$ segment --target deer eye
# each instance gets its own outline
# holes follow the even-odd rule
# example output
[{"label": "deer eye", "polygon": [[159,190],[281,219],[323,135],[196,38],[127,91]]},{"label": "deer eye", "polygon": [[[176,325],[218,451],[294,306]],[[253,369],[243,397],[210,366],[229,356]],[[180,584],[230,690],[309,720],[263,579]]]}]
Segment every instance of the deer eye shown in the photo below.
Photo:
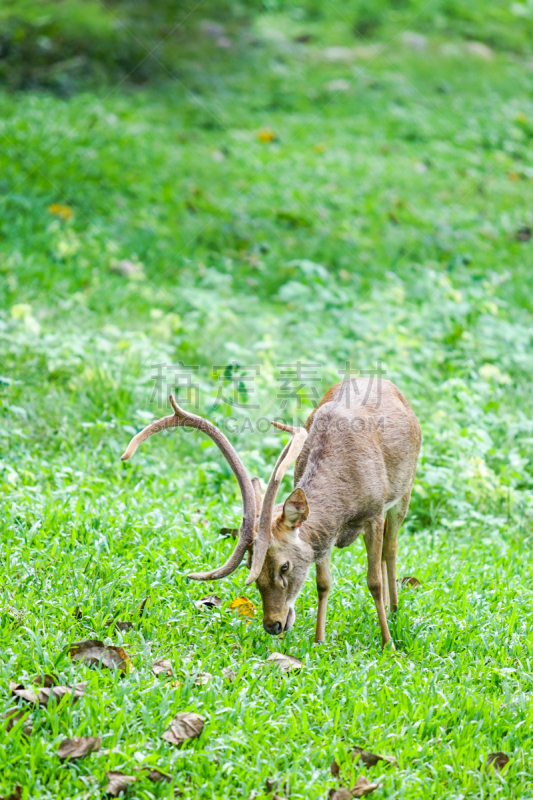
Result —
[{"label": "deer eye", "polygon": [[290,564],[289,562],[285,562],[281,567],[280,571],[282,574],[287,572],[289,570]]}]

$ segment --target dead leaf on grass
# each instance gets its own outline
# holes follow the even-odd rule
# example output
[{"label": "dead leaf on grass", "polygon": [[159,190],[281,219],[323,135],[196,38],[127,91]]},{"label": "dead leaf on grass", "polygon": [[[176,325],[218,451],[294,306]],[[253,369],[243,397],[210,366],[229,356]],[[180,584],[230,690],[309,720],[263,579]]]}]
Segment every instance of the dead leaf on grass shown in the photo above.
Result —
[{"label": "dead leaf on grass", "polygon": [[235,672],[229,667],[225,667],[222,671],[222,675],[223,675],[225,679],[231,683],[235,681],[236,677],[237,677]]},{"label": "dead leaf on grass", "polygon": [[142,618],[144,614],[146,606],[151,602],[151,598],[149,596],[145,598],[144,598],[140,604],[138,608],[138,614],[139,618]]},{"label": "dead leaf on grass", "polygon": [[22,796],[22,786],[19,784],[17,784],[14,789],[9,795],[4,797],[5,798],[0,798],[0,800],[21,800]]},{"label": "dead leaf on grass", "polygon": [[212,678],[211,674],[207,672],[203,672],[198,674],[194,681],[195,685],[207,685]]},{"label": "dead leaf on grass", "polygon": [[352,751],[352,758],[355,763],[361,762],[367,767],[376,765],[380,761],[384,761],[391,764],[396,762],[396,760],[393,756],[375,754],[368,752],[357,746]]},{"label": "dead leaf on grass", "polygon": [[406,576],[401,579],[401,586],[411,588],[417,588],[421,585],[421,581],[417,578],[413,576]]},{"label": "dead leaf on grass", "polygon": [[69,647],[68,652],[73,661],[78,661],[86,664],[89,666],[99,666],[111,669],[119,669],[122,673],[127,674],[132,670],[130,658],[123,648],[113,646],[109,646],[98,640],[87,640],[82,642],[74,643]]},{"label": "dead leaf on grass", "polygon": [[223,602],[221,598],[215,595],[210,595],[195,601],[195,606],[200,610],[205,608],[209,609],[216,608],[220,608]]},{"label": "dead leaf on grass", "polygon": [[255,616],[255,605],[246,597],[242,596],[234,599],[230,604],[229,609],[232,610],[236,609],[239,615],[244,618],[253,619]]},{"label": "dead leaf on grass", "polygon": [[12,708],[3,714],[3,718],[7,720],[6,727],[6,732],[11,731],[16,724],[24,720],[24,724],[20,727],[22,732],[25,736],[30,736],[32,732],[32,722],[28,717],[29,713],[28,710],[16,708]]},{"label": "dead leaf on grass", "polygon": [[331,789],[329,795],[329,800],[352,800],[352,796],[349,790],[343,786],[338,789]]},{"label": "dead leaf on grass", "polygon": [[529,241],[532,237],[532,231],[531,227],[527,226],[521,226],[516,232],[515,237],[517,241],[525,242]]},{"label": "dead leaf on grass", "polygon": [[121,772],[108,771],[106,775],[108,779],[108,784],[106,788],[106,793],[116,797],[118,796],[127,789],[128,785],[136,781],[136,777],[127,775]]},{"label": "dead leaf on grass", "polygon": [[499,772],[510,760],[508,755],[503,752],[499,751],[494,753],[490,753],[487,758],[485,764],[486,768],[492,767],[494,771]]},{"label": "dead leaf on grass", "polygon": [[172,780],[171,776],[168,775],[155,768],[149,768],[147,771],[147,776],[149,780],[156,783],[159,782],[171,782]]},{"label": "dead leaf on grass", "polygon": [[300,670],[303,666],[302,661],[295,657],[277,652],[273,652],[266,660],[267,663],[273,663],[277,665],[282,672],[286,673],[295,670]]},{"label": "dead leaf on grass", "polygon": [[111,619],[105,623],[106,628],[112,626],[116,629],[122,632],[126,632],[134,628],[134,624],[130,621],[115,620]]},{"label": "dead leaf on grass", "polygon": [[219,535],[225,537],[231,536],[234,540],[238,537],[239,529],[237,528],[233,528],[223,527],[219,529]]},{"label": "dead leaf on grass", "polygon": [[75,759],[83,757],[92,752],[98,751],[101,746],[101,737],[82,737],[67,738],[62,741],[58,749],[57,754],[61,760],[70,759]]},{"label": "dead leaf on grass", "polygon": [[174,673],[172,664],[170,660],[166,659],[158,659],[153,665],[151,670],[155,676],[163,675],[166,677],[171,677]]},{"label": "dead leaf on grass", "polygon": [[354,798],[360,798],[368,795],[374,791],[379,788],[380,784],[376,783],[372,783],[364,776],[359,776],[356,781],[353,787],[351,788],[350,793]]},{"label": "dead leaf on grass", "polygon": [[[9,687],[12,694],[28,702],[38,704],[43,706],[47,706],[49,701],[53,695],[58,703],[65,695],[70,694],[75,702],[84,694],[88,682],[81,682],[73,686],[65,685],[50,685],[50,680],[52,676],[43,676],[42,680],[46,684],[36,692],[32,689],[27,689],[23,684],[10,681]],[[38,679],[35,679],[35,683],[39,683]]]},{"label": "dead leaf on grass", "polygon": [[174,745],[179,745],[190,739],[198,737],[202,732],[205,724],[205,720],[201,715],[191,712],[180,712],[175,716],[167,730],[162,734],[162,738]]}]

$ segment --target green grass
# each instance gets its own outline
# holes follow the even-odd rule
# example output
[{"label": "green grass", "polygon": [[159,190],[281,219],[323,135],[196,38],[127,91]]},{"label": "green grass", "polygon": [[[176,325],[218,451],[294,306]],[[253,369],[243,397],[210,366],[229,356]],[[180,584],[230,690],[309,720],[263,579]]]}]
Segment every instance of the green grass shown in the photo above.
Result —
[{"label": "green grass", "polygon": [[[44,93],[0,94],[0,326],[1,642],[0,712],[13,706],[7,683],[53,670],[63,682],[90,680],[81,702],[34,710],[30,739],[0,725],[0,796],[22,783],[25,798],[100,797],[108,770],[152,764],[174,776],[172,787],[140,780],[128,791],[131,797],[171,797],[174,785],[187,798],[263,797],[267,777],[279,780],[278,793],[291,798],[324,798],[335,782],[328,769],[333,756],[342,764],[344,784],[352,786],[347,754],[354,745],[397,757],[397,766],[372,767],[367,774],[382,784],[374,798],[531,798],[533,625],[531,548],[532,336],[531,298],[533,177],[531,68],[527,58],[496,51],[488,62],[456,43],[457,55],[447,55],[436,35],[420,53],[395,40],[384,52],[332,63],[323,52],[328,45],[351,44],[348,30],[302,46],[280,36],[279,14],[256,22],[257,45],[185,60],[173,80],[141,90],[110,87],[64,100]],[[278,363],[321,362],[319,391],[336,381],[347,360],[360,370],[382,365],[410,400],[422,424],[424,443],[409,516],[400,535],[400,575],[417,575],[421,589],[401,591],[399,616],[391,623],[397,652],[381,654],[375,610],[366,586],[362,543],[334,554],[334,581],[325,646],[312,646],[316,601],[311,577],[297,605],[297,624],[281,641],[262,631],[258,592],[248,589],[259,616],[248,625],[226,607],[244,591],[245,567],[218,585],[187,582],[187,572],[222,562],[232,545],[217,532],[240,521],[237,487],[218,451],[198,435],[178,431],[150,440],[127,465],[119,459],[133,432],[165,411],[151,401],[153,364],[182,362],[199,367],[200,411],[220,424],[230,415],[240,424],[233,440],[251,474],[266,480],[284,441],[281,434],[245,430],[246,410],[215,404],[218,388],[212,365],[260,365],[250,417],[308,415],[309,399],[280,410]],[[69,662],[65,647],[87,637],[122,643],[136,668],[124,678]],[[208,722],[201,737],[178,750],[159,738],[177,710],[202,713]],[[63,766],[55,753],[62,737],[101,734],[102,751]],[[263,663],[274,649],[302,658],[304,670],[284,677]],[[512,758],[502,776],[481,768],[488,753],[500,750]],[[213,590],[224,599],[223,610],[199,612],[193,602]],[[149,667],[162,656],[173,660],[176,679],[154,678]],[[143,265],[137,281],[112,271],[123,258]],[[105,627],[109,617],[136,620],[124,635]],[[74,214],[67,221],[47,210],[52,203],[69,206]],[[206,687],[193,683],[199,671],[214,676]],[[141,621],[135,609],[147,595],[152,599]],[[234,683],[223,680],[225,666],[238,673]],[[273,131],[274,141],[260,142],[260,130]]]}]

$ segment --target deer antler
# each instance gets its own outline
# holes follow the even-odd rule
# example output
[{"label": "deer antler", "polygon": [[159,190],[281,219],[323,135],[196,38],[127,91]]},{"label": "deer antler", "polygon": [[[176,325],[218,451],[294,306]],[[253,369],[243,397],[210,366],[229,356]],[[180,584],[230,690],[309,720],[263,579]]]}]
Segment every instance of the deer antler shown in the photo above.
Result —
[{"label": "deer antler", "polygon": [[288,426],[277,422],[271,422],[275,426],[292,434],[293,438],[283,449],[278,459],[269,481],[264,497],[259,520],[258,532],[254,542],[252,565],[246,582],[247,586],[256,580],[262,569],[268,547],[271,541],[272,514],[276,496],[281,481],[287,470],[300,454],[308,435],[306,428]]},{"label": "deer antler", "polygon": [[175,413],[152,423],[132,438],[121,460],[128,460],[135,452],[139,445],[152,435],[167,428],[180,426],[196,428],[207,434],[219,448],[226,459],[237,479],[241,490],[243,506],[243,517],[239,532],[239,539],[232,554],[225,564],[218,568],[204,573],[192,573],[187,577],[197,580],[213,580],[225,577],[235,571],[241,562],[247,548],[253,539],[256,522],[256,497],[253,485],[241,461],[233,447],[224,434],[214,425],[205,418],[186,412],[178,406],[172,394],[169,399]]}]

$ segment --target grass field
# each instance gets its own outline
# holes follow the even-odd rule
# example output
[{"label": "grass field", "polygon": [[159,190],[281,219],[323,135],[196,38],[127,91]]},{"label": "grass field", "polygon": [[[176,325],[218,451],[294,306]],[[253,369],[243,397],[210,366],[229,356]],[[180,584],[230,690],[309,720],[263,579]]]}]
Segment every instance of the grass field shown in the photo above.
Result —
[{"label": "grass field", "polygon": [[[265,13],[249,37],[226,49],[193,50],[176,74],[152,87],[115,86],[62,98],[42,92],[0,95],[0,303],[1,660],[0,711],[15,707],[8,681],[32,685],[36,675],[55,673],[62,684],[89,680],[83,699],[36,708],[25,703],[34,732],[0,724],[0,795],[7,797],[20,783],[23,798],[87,798],[103,796],[109,769],[136,776],[129,797],[263,798],[270,778],[280,797],[326,798],[331,787],[352,786],[359,773],[381,784],[374,798],[533,798],[532,419],[533,73],[529,57],[431,37],[420,50],[398,32],[391,42],[355,44],[341,26],[299,44],[285,16]],[[147,441],[130,463],[119,458],[134,431],[166,412],[165,384],[174,385],[168,369],[158,398],[154,393],[156,364],[187,365],[198,388],[199,412],[226,426],[249,471],[266,482],[285,437],[251,428],[248,419],[308,416],[314,396],[338,380],[347,363],[361,371],[381,367],[411,400],[425,437],[410,512],[400,536],[400,576],[415,575],[422,586],[400,591],[400,612],[391,624],[397,652],[381,654],[375,606],[366,588],[364,548],[360,542],[333,556],[334,581],[324,646],[312,645],[316,604],[312,576],[297,604],[297,625],[279,640],[263,632],[258,591],[245,588],[246,566],[219,584],[193,584],[186,573],[223,562],[233,543],[218,532],[240,522],[237,486],[216,448],[200,435],[174,431]],[[126,676],[73,663],[65,653],[70,643],[95,638],[124,647],[133,667]],[[202,735],[177,749],[160,737],[178,711],[195,711],[207,719]],[[61,763],[56,752],[62,738],[100,734],[103,749],[77,761]],[[285,404],[279,364],[314,366],[316,379]],[[398,760],[368,768],[352,766],[348,753],[356,745]],[[305,668],[286,676],[264,664],[274,650],[299,657]],[[245,593],[258,608],[251,622],[227,607]],[[499,750],[511,757],[501,774],[483,767],[488,754]],[[155,678],[150,667],[159,658],[171,659],[176,675]],[[199,611],[194,602],[214,592],[223,599],[223,608]],[[173,782],[152,783],[140,766],[160,768]],[[134,622],[125,632],[106,624],[110,619]],[[342,767],[338,779],[329,772],[333,757]]]}]

